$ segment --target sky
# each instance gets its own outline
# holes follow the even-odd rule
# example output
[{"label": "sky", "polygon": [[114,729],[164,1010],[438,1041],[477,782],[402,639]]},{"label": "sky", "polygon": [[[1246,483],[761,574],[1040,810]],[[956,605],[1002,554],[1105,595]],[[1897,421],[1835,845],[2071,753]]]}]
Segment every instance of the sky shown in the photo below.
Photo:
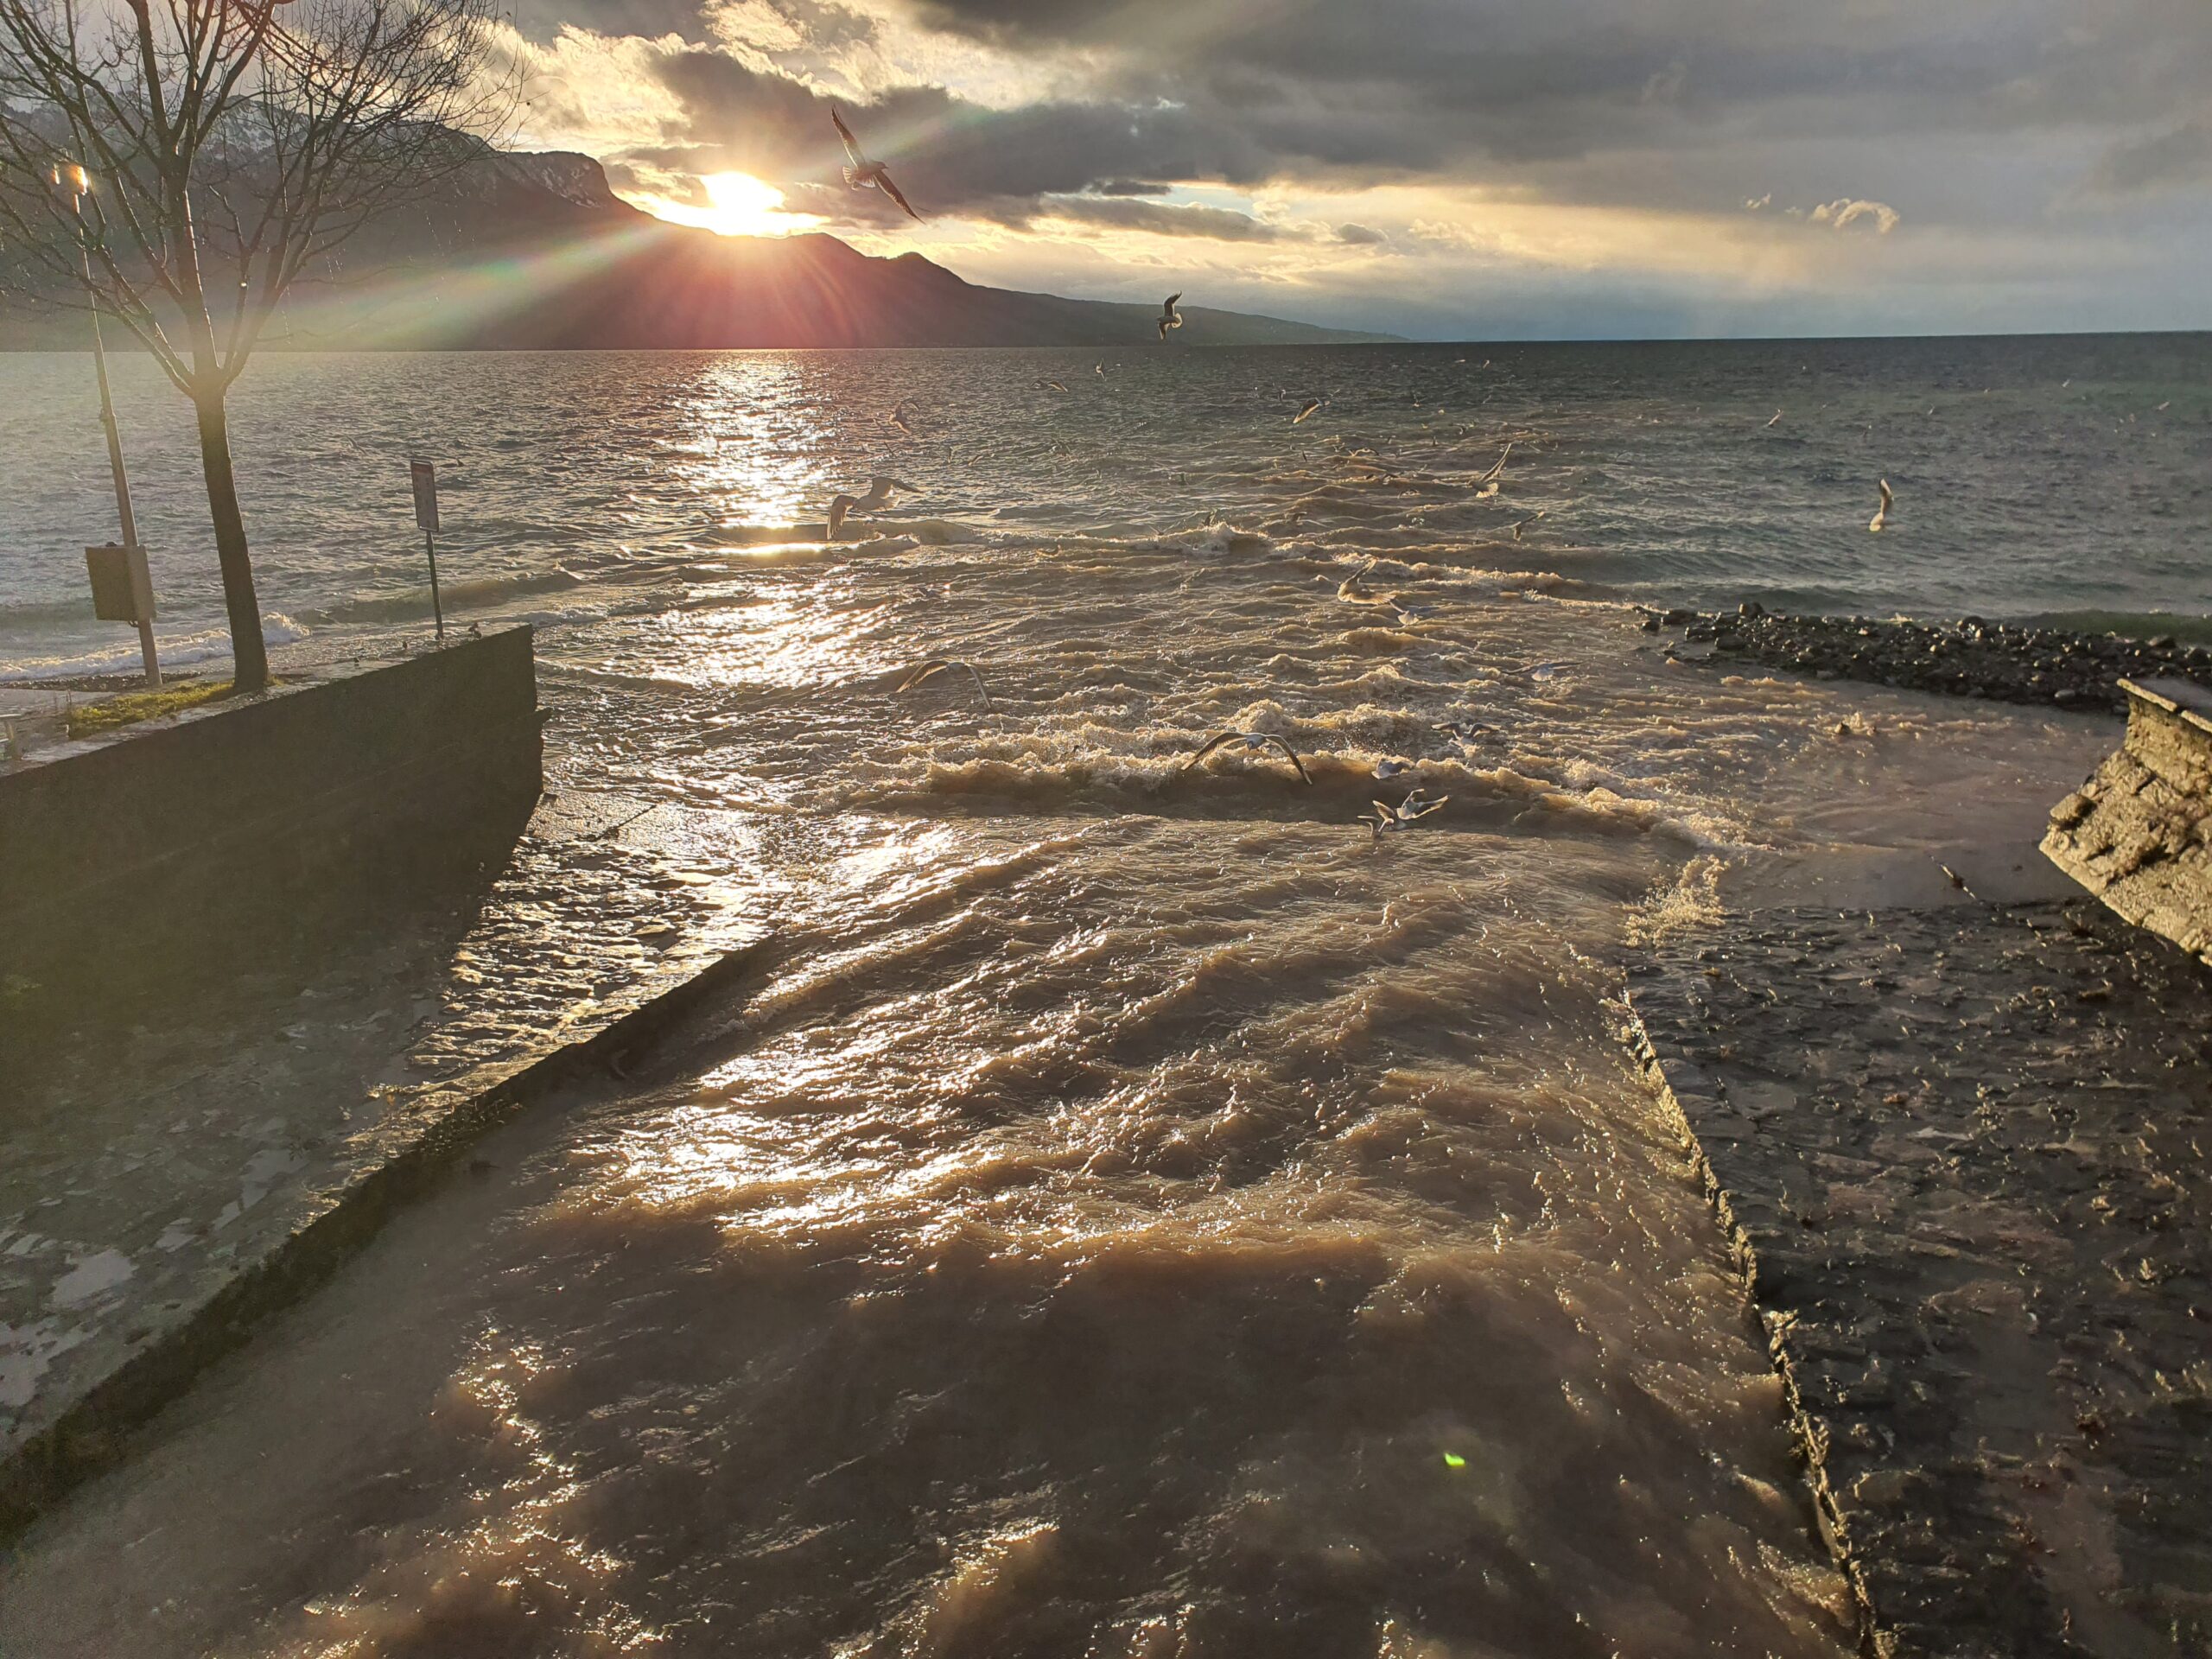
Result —
[{"label": "sky", "polygon": [[[1198,303],[1427,338],[1605,338],[2212,327],[2212,0],[520,0],[505,40],[525,92],[513,148],[580,149],[601,160],[617,192],[651,212],[737,234],[826,230],[874,254],[918,251],[976,283],[1154,304],[1170,289]],[[925,217],[918,225],[878,191],[845,187],[832,105]]]}]

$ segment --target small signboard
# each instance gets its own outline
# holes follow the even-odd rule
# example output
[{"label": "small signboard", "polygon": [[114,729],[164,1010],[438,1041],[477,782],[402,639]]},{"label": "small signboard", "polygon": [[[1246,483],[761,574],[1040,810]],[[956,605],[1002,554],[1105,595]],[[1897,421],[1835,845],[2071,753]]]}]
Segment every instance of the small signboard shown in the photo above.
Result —
[{"label": "small signboard", "polygon": [[155,620],[156,608],[146,551],[143,547],[110,543],[86,547],[85,550],[97,620],[144,625]]},{"label": "small signboard", "polygon": [[429,461],[416,460],[410,462],[416,516],[418,526],[428,534],[435,534],[440,530],[435,466]]}]

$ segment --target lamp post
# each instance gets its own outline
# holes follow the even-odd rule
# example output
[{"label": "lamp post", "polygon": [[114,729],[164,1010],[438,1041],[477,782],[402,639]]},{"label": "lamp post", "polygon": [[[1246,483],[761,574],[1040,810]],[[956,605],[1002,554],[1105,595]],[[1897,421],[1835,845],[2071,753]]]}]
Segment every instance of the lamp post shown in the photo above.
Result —
[{"label": "lamp post", "polygon": [[[138,542],[124,460],[106,366],[92,262],[92,234],[84,222],[83,202],[91,188],[90,177],[81,164],[56,165],[51,175],[54,188],[67,192],[77,226],[89,308],[101,418],[105,435],[122,537],[122,556],[126,569],[143,569],[144,553]],[[132,606],[140,639],[146,684],[157,689],[162,684],[152,627],[151,585],[141,574],[134,585],[143,594],[144,602]]]}]

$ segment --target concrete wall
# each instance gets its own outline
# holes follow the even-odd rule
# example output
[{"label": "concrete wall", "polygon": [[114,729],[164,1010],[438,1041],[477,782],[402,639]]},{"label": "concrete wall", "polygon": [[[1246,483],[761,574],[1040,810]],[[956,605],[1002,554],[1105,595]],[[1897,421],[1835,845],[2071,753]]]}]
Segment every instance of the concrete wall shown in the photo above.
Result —
[{"label": "concrete wall", "polygon": [[[542,755],[531,632],[527,626],[340,677],[284,687],[244,702],[212,704],[170,723],[127,732],[100,746],[0,774],[0,972],[39,983],[129,957],[128,942],[149,950],[164,941],[216,953],[275,914],[299,914],[302,894],[372,905],[403,894],[415,879],[511,844],[540,791]],[[112,935],[117,951],[92,948]]]},{"label": "concrete wall", "polygon": [[2124,745],[2085,785],[2055,807],[2043,849],[2053,861],[2127,921],[2156,931],[2212,964],[2212,690],[2178,681],[2120,682],[2129,698],[2129,722]]}]

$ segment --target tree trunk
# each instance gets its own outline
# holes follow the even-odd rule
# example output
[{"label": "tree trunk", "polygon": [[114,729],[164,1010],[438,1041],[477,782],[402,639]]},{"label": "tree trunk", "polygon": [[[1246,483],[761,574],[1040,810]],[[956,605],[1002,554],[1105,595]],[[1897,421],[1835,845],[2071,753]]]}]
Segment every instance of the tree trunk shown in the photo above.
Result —
[{"label": "tree trunk", "polygon": [[224,391],[194,398],[204,474],[216,543],[235,664],[234,686],[241,693],[264,690],[269,679],[267,655],[246,537],[238,499],[230,449]]}]

